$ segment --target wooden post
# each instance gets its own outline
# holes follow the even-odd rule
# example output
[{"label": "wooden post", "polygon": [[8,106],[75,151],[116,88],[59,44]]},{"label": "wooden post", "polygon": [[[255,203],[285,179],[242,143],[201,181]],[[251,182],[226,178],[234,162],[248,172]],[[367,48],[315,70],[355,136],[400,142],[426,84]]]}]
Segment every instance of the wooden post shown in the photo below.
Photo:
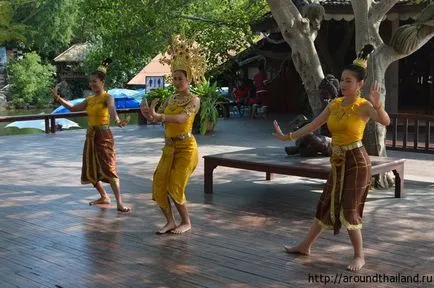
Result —
[{"label": "wooden post", "polygon": [[51,116],[50,120],[50,124],[51,128],[50,126],[51,130],[51,133],[55,133],[56,131],[55,117],[53,116]]},{"label": "wooden post", "polygon": [[50,133],[49,128],[49,118],[47,117],[44,118],[45,124],[45,133],[48,134]]},{"label": "wooden post", "polygon": [[431,59],[430,64],[430,69],[431,81],[429,97],[429,104],[428,111],[429,109],[429,114],[433,114],[434,112],[434,53],[432,53],[430,59]]},{"label": "wooden post", "polygon": [[140,111],[140,109],[137,113],[138,117],[138,124],[141,125],[147,125],[147,120],[142,114]]},{"label": "wooden post", "polygon": [[204,192],[209,194],[213,193],[213,171],[216,167],[216,164],[211,160],[205,157],[204,158]]}]

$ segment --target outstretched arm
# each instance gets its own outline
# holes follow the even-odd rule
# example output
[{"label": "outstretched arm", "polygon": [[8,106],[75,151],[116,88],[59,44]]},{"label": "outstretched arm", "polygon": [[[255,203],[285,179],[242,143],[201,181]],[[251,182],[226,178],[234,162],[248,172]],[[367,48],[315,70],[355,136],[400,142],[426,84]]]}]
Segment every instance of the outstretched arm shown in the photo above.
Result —
[{"label": "outstretched arm", "polygon": [[87,101],[85,100],[82,102],[75,105],[74,105],[68,101],[59,96],[58,91],[58,85],[56,85],[52,90],[52,95],[53,99],[65,107],[72,112],[76,112],[83,111],[86,109]]},{"label": "outstretched arm", "polygon": [[323,125],[325,124],[329,115],[329,110],[328,105],[313,121],[299,129],[293,132],[291,132],[287,134],[283,134],[276,120],[273,124],[274,125],[275,133],[273,133],[274,136],[280,140],[285,141],[292,141],[302,137],[318,129]]}]

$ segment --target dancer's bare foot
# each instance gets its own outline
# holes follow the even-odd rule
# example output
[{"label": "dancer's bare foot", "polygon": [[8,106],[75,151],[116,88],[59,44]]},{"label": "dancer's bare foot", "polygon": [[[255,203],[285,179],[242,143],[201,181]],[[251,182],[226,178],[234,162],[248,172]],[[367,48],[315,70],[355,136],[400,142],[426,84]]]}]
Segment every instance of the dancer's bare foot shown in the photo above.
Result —
[{"label": "dancer's bare foot", "polygon": [[103,204],[110,204],[111,202],[109,198],[107,197],[102,197],[98,199],[90,202],[89,203],[90,206],[94,205]]},{"label": "dancer's bare foot", "polygon": [[176,224],[175,222],[171,222],[169,223],[168,223],[164,226],[158,231],[157,230],[156,234],[164,234],[171,231],[176,228]]},{"label": "dancer's bare foot", "polygon": [[181,234],[186,232],[190,230],[191,230],[191,224],[181,224],[174,229],[169,232],[176,234]]},{"label": "dancer's bare foot", "polygon": [[347,269],[351,271],[358,271],[365,265],[365,261],[363,257],[354,257],[352,262],[347,266]]},{"label": "dancer's bare foot", "polygon": [[285,252],[292,254],[299,254],[307,256],[310,256],[310,249],[308,248],[306,248],[300,245],[293,247],[288,246],[284,246]]},{"label": "dancer's bare foot", "polygon": [[125,206],[122,204],[121,204],[117,206],[117,210],[124,213],[132,211],[131,210],[130,208]]}]

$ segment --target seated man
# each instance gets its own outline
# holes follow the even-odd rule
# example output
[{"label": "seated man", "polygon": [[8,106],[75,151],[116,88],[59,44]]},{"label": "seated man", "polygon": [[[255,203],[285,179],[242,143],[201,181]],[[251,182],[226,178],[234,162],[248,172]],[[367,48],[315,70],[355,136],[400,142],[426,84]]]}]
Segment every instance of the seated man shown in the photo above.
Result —
[{"label": "seated man", "polygon": [[251,80],[245,77],[243,73],[240,73],[238,77],[237,83],[236,87],[233,92],[233,97],[240,116],[243,116],[243,106],[246,106],[248,102],[251,92],[252,86],[250,82]]},{"label": "seated man", "polygon": [[237,87],[234,89],[233,94],[234,100],[237,105],[245,105],[248,97],[249,91],[249,87],[243,83],[242,82],[240,79],[237,84]]},{"label": "seated man", "polygon": [[265,71],[265,65],[263,61],[258,62],[258,70],[260,70],[256,74],[253,79],[256,91],[255,92],[255,97],[250,99],[248,104],[252,106],[251,118],[255,119],[258,114],[261,115],[266,116],[267,110],[269,106],[268,90],[266,87],[267,79],[267,75]]},{"label": "seated man", "polygon": [[[331,140],[329,132],[325,124],[320,128],[320,133],[311,133],[296,140],[296,146],[291,146],[285,147],[285,152],[289,155],[299,154],[304,157],[317,156],[318,153],[324,156],[331,156]],[[328,74],[321,82],[319,86],[321,99],[322,100],[324,110],[330,101],[338,96],[340,92],[340,88],[339,81],[332,75]],[[290,124],[290,131],[296,130],[310,122],[304,115],[298,115]]]}]

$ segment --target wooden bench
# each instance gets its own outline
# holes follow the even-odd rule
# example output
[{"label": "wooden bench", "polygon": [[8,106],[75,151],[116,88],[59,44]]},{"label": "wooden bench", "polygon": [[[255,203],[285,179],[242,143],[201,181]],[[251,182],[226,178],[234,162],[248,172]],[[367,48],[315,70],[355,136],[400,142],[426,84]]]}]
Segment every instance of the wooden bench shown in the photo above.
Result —
[{"label": "wooden bench", "polygon": [[[204,156],[204,193],[213,193],[213,171],[218,166],[222,166],[234,168],[266,172],[266,180],[271,180],[273,174],[280,174],[307,177],[312,178],[327,179],[331,168],[328,157],[319,157],[309,158],[297,156],[287,156],[283,148],[259,148]],[[372,175],[377,175],[386,172],[393,171],[395,178],[395,198],[401,198],[404,194],[404,159],[370,156],[372,164]]]}]

